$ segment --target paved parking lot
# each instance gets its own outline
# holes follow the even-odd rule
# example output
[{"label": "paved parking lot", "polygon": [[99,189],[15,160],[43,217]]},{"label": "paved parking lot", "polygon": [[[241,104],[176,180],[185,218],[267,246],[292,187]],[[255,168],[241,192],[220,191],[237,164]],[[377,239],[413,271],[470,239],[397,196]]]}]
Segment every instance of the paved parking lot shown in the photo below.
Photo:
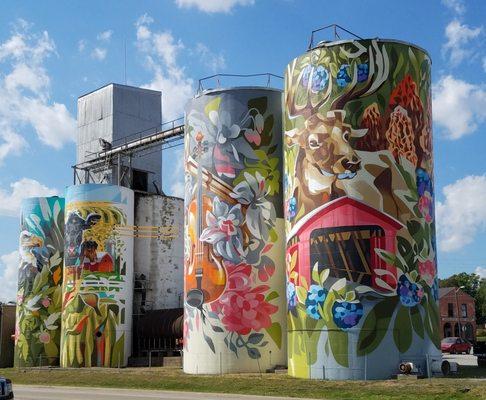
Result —
[{"label": "paved parking lot", "polygon": [[473,355],[467,354],[469,355],[451,354],[443,353],[443,359],[447,360],[450,362],[455,362],[459,364],[457,365],[470,366],[477,366],[477,357]]}]

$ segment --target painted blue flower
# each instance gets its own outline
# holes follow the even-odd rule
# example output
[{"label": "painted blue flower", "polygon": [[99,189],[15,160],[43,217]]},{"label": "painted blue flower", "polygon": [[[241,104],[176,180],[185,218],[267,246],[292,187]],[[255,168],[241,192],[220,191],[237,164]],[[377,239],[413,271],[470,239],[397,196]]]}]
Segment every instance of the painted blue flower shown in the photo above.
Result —
[{"label": "painted blue flower", "polygon": [[357,76],[358,82],[363,82],[367,80],[368,79],[369,69],[369,68],[368,64],[358,64],[357,69]]},{"label": "painted blue flower", "polygon": [[350,81],[351,83],[351,78],[348,73],[349,64],[342,64],[337,74],[336,79],[338,86],[343,87],[347,86]]},{"label": "painted blue flower", "polygon": [[327,290],[322,287],[318,285],[311,285],[308,291],[307,296],[305,303],[306,309],[306,313],[312,318],[317,320],[322,318],[319,313],[318,308],[323,306],[325,300],[327,295]]},{"label": "painted blue flower", "polygon": [[295,308],[297,304],[297,300],[295,284],[292,282],[288,282],[287,285],[287,299],[289,311]]},{"label": "painted blue flower", "polygon": [[423,296],[423,288],[419,284],[411,282],[409,278],[405,275],[401,275],[399,279],[397,287],[397,293],[400,297],[401,304],[407,307],[413,307],[419,304]]},{"label": "painted blue flower", "polygon": [[315,93],[319,92],[325,88],[328,82],[329,78],[329,74],[327,70],[323,66],[319,65],[313,72],[312,78],[312,82],[311,91]]},{"label": "painted blue flower", "polygon": [[313,70],[313,66],[310,64],[308,64],[303,68],[302,73],[301,82],[300,80],[301,85],[307,88],[309,81],[310,78]]},{"label": "painted blue flower", "polygon": [[358,324],[363,315],[363,307],[361,303],[356,302],[336,301],[332,307],[333,319],[336,325],[343,330],[350,329]]},{"label": "painted blue flower", "polygon": [[416,182],[418,195],[422,197],[425,192],[429,192],[432,196],[433,194],[432,182],[429,175],[425,170],[421,168],[417,168],[416,171]]},{"label": "painted blue flower", "polygon": [[293,197],[289,199],[288,204],[288,208],[287,212],[288,218],[294,218],[296,214],[297,208],[297,202],[295,197]]}]

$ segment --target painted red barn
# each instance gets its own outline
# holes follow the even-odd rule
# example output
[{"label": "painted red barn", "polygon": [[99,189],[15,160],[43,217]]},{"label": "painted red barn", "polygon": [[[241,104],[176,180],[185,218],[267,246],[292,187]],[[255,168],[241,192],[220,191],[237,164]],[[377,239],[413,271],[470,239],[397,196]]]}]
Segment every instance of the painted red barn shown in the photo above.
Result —
[{"label": "painted red barn", "polygon": [[[375,249],[383,249],[395,254],[395,243],[397,231],[403,227],[400,222],[388,215],[362,202],[350,197],[343,197],[327,203],[313,211],[295,225],[290,234],[287,249],[287,256],[292,255],[297,251],[297,264],[294,269],[300,276],[305,278],[307,282],[311,282],[311,274],[312,268],[317,262],[319,270],[330,268],[330,277],[345,278],[350,281],[374,287],[379,289],[375,282],[376,276],[374,269],[385,269],[389,271],[396,277],[396,268],[386,263],[376,254]],[[388,283],[394,283],[392,278],[380,277]]]}]

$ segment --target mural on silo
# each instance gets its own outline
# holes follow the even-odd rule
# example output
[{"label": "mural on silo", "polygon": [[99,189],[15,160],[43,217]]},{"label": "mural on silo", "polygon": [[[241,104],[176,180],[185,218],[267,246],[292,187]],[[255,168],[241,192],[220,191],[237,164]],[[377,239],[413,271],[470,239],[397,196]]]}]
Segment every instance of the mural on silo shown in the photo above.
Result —
[{"label": "mural on silo", "polygon": [[235,88],[237,89],[209,91],[191,100],[186,108],[185,166],[186,173],[185,258],[185,276],[184,371],[188,373],[220,373],[264,370],[278,364],[286,364],[286,348],[284,336],[286,327],[285,296],[285,249],[281,178],[282,167],[281,91],[261,88]]},{"label": "mural on silo", "polygon": [[116,227],[133,226],[134,199],[132,190],[123,187],[95,184],[87,184],[68,187],[66,197],[64,269],[61,356],[61,367],[114,367],[126,365],[131,347],[131,331],[133,288],[133,237],[122,234]]},{"label": "mural on silo", "polygon": [[286,219],[289,371],[292,376],[335,379],[385,378],[397,372],[397,364],[403,360],[413,361],[425,372],[425,353],[434,356],[440,354],[435,232],[433,179],[430,59],[426,53],[416,47],[393,41],[359,40],[319,46],[292,61],[286,70],[284,127],[285,179],[285,215]]},{"label": "mural on silo", "polygon": [[59,365],[61,297],[64,221],[64,199],[57,197],[46,198],[30,198],[23,200],[21,208],[21,230],[19,243],[20,263],[19,262],[15,339],[15,367],[54,366]]}]

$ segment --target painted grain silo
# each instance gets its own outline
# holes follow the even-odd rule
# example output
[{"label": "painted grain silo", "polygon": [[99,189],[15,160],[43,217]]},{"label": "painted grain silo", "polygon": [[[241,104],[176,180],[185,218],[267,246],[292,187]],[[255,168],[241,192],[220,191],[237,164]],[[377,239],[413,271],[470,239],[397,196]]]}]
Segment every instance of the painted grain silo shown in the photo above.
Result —
[{"label": "painted grain silo", "polygon": [[19,250],[20,258],[19,263],[15,339],[15,367],[59,366],[61,298],[64,222],[64,199],[57,197],[36,197],[25,199],[21,205],[21,229],[19,243]]},{"label": "painted grain silo", "polygon": [[440,356],[437,273],[436,258],[431,117],[431,60],[425,51],[413,45],[397,41],[376,39],[332,42],[322,42],[291,62],[286,69],[284,117],[285,218],[286,222],[289,372],[292,376],[322,379],[382,379],[397,373],[399,362],[411,362],[425,375],[428,361]]},{"label": "painted grain silo", "polygon": [[118,186],[98,184],[85,184],[68,187],[66,195],[63,301],[61,347],[61,367],[112,367],[125,366],[131,351],[131,338],[133,287],[133,232],[129,232],[134,222],[134,195],[132,190]]},{"label": "painted grain silo", "polygon": [[186,373],[201,374],[258,371],[286,364],[286,346],[284,337],[286,329],[285,290],[285,246],[282,202],[281,165],[281,90],[257,87],[238,88],[206,91],[189,101],[186,107],[185,168],[186,177],[185,204],[185,288],[184,369]]}]

